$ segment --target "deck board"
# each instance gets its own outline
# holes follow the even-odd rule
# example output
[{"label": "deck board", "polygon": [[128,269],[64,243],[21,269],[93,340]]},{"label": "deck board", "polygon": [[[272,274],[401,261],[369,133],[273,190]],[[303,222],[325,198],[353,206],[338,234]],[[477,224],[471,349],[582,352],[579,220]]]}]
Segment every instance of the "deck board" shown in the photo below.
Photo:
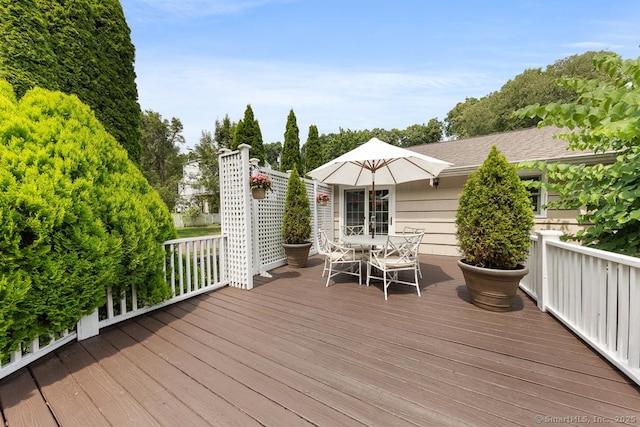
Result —
[{"label": "deck board", "polygon": [[13,374],[9,379],[0,383],[0,400],[4,409],[3,413],[6,423],[14,427],[41,427],[58,426],[30,373],[26,368],[18,372]]},{"label": "deck board", "polygon": [[225,288],[164,308],[102,331],[100,336],[70,344],[0,382],[0,401],[6,426],[41,425],[192,425],[319,425],[323,426],[390,425],[536,425],[536,416],[561,417],[635,417],[640,425],[640,388],[548,314],[540,312],[526,294],[519,292],[512,313],[491,313],[470,305],[462,277],[452,257],[423,256],[420,298],[413,288],[391,285],[387,302],[379,284],[359,285],[350,277],[340,278],[325,288],[320,257],[312,257],[306,269],[279,268],[272,271],[273,278],[256,277],[253,291]]}]

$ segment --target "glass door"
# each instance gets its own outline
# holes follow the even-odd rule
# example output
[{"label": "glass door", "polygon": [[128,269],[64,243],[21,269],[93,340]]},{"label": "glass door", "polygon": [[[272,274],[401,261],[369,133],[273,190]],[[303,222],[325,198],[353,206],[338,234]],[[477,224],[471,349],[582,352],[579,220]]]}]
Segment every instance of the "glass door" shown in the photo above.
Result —
[{"label": "glass door", "polygon": [[[390,203],[389,204],[390,192],[388,189],[376,189],[375,193],[375,198],[369,203],[373,210],[370,210],[369,232],[373,228],[375,228],[375,235],[389,235]],[[372,196],[372,191],[368,191],[370,200]],[[374,201],[375,199],[375,207],[374,205]]]},{"label": "glass door", "polygon": [[386,235],[393,233],[394,197],[393,188],[376,188],[375,207],[374,205],[372,192],[370,188],[348,189],[344,190],[343,195],[343,219],[342,223],[343,227],[342,234],[370,234],[375,227],[375,235]]}]

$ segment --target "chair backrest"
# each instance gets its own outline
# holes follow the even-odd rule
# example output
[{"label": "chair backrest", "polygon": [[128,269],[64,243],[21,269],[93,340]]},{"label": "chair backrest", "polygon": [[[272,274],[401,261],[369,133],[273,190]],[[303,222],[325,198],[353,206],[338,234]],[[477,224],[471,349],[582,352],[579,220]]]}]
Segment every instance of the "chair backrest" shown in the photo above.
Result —
[{"label": "chair backrest", "polygon": [[323,229],[318,229],[319,243],[319,247],[318,249],[320,254],[327,254],[331,252],[331,245],[329,240],[326,234]]},{"label": "chair backrest", "polygon": [[420,228],[405,226],[403,230],[403,234],[423,234],[425,233],[425,229],[424,228]]},{"label": "chair backrest", "polygon": [[415,260],[419,255],[419,246],[422,240],[423,234],[419,233],[413,234],[391,235],[387,237],[387,242],[384,249],[384,257],[396,256],[403,260]]},{"label": "chair backrest", "polygon": [[364,225],[353,225],[349,226],[345,225],[344,227],[343,225],[343,235],[349,236],[354,235],[364,235]]}]

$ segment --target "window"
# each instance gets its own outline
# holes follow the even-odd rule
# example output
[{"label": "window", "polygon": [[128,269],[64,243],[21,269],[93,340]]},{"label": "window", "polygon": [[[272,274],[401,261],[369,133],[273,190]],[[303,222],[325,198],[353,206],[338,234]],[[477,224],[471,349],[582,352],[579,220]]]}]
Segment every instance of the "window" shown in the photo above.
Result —
[{"label": "window", "polygon": [[[545,202],[543,202],[544,190],[540,188],[539,184],[534,187],[528,184],[527,188],[530,193],[531,201],[535,216],[544,216],[547,212],[542,208]],[[542,177],[538,176],[525,176],[521,177],[521,181],[529,182],[540,183]]]}]

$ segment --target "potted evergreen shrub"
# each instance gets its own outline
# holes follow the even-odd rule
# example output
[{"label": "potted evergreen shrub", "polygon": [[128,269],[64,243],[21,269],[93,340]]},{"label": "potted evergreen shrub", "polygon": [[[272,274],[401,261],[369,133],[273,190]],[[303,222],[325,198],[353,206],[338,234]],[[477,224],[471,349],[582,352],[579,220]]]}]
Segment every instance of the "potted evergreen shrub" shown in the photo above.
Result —
[{"label": "potted evergreen shrub", "polygon": [[299,175],[295,166],[294,166],[289,178],[288,183],[285,202],[285,208],[282,228],[283,244],[287,258],[287,262],[290,266],[298,268],[306,267],[309,252],[311,245],[310,239],[311,233],[311,212],[305,186]]},{"label": "potted evergreen shrub", "polygon": [[534,215],[529,193],[517,173],[516,167],[508,163],[505,156],[494,145],[486,160],[477,171],[470,174],[461,194],[455,221],[457,228],[456,235],[463,258],[457,262],[463,273],[472,304],[493,311],[510,311],[520,281],[529,271],[523,264],[528,256],[530,244],[530,236],[534,223]]}]

